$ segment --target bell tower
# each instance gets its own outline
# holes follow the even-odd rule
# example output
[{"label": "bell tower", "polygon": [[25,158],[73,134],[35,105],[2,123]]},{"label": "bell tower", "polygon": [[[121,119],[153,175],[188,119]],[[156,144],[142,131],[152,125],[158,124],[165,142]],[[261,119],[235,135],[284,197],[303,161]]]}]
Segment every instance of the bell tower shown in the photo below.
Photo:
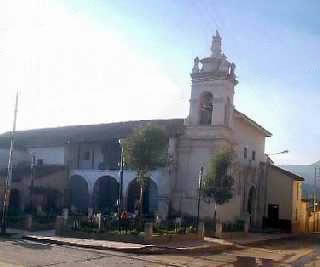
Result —
[{"label": "bell tower", "polygon": [[197,56],[194,60],[194,64],[191,75],[192,83],[191,89],[190,108],[189,115],[186,121],[186,126],[195,127],[218,127],[232,128],[233,99],[234,93],[234,86],[239,82],[236,80],[235,69],[235,64],[228,61],[226,56],[222,52],[222,38],[217,30],[216,33],[212,38],[211,49],[211,55],[200,60]]}]

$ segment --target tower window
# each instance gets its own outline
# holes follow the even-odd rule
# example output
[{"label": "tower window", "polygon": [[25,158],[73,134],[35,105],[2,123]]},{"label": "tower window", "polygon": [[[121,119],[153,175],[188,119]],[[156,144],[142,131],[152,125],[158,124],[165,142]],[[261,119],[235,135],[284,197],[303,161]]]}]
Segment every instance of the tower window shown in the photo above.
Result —
[{"label": "tower window", "polygon": [[201,95],[200,100],[200,125],[211,125],[212,123],[213,102],[213,98],[212,94],[208,92],[205,92]]},{"label": "tower window", "polygon": [[87,151],[83,153],[82,158],[84,160],[90,160],[90,153],[91,152]]},{"label": "tower window", "polygon": [[255,160],[256,158],[256,151],[252,151],[252,160]]},{"label": "tower window", "polygon": [[224,125],[228,127],[230,122],[230,112],[231,106],[230,99],[231,98],[227,97],[227,100],[225,104],[225,110],[224,121]]},{"label": "tower window", "polygon": [[247,148],[245,146],[244,151],[244,159],[247,159]]}]

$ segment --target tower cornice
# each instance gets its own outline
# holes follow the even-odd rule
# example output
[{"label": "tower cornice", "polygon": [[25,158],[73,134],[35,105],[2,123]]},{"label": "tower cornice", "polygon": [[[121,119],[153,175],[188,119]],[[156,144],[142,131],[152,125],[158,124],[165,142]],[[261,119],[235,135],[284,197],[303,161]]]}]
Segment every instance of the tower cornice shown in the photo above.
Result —
[{"label": "tower cornice", "polygon": [[212,71],[214,72],[205,72],[191,73],[190,75],[193,83],[208,81],[219,80],[227,80],[231,82],[234,86],[238,84],[238,80],[235,79],[237,78],[232,75],[224,73],[226,72],[216,71]]}]

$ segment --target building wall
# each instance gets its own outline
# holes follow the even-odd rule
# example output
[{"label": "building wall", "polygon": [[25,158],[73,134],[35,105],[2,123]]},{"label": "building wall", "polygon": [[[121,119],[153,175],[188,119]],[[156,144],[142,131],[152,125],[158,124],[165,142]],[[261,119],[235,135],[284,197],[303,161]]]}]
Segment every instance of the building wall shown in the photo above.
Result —
[{"label": "building wall", "polygon": [[[169,197],[171,192],[170,187],[170,176],[167,168],[162,168],[151,172],[151,179],[156,183],[159,196],[159,206],[157,214],[162,217],[166,217],[168,215],[169,201]],[[74,175],[78,175],[84,178],[88,185],[89,195],[93,194],[94,185],[100,177],[106,176],[110,176],[114,178],[120,183],[120,174],[119,170],[101,170],[79,169],[72,169],[70,175],[70,177]],[[131,182],[136,178],[136,171],[130,170],[124,170],[123,177],[123,191],[124,201],[126,201],[127,196],[129,187]]]},{"label": "building wall", "polygon": [[[233,122],[233,136],[235,144],[235,150],[238,156],[241,163],[245,165],[251,160],[251,165],[257,165],[261,162],[265,162],[265,138],[264,134],[255,129],[254,127],[249,125],[243,119],[237,118],[235,115]],[[244,150],[245,146],[247,149],[247,159],[244,159]],[[252,160],[252,151],[256,152],[255,160]]]},{"label": "building wall", "polygon": [[[111,169],[105,161],[105,157],[104,153],[111,153],[115,149],[110,149],[110,151],[103,152],[104,148],[106,150],[112,144],[96,143],[83,143],[79,144],[71,144],[66,147],[66,157],[65,164],[68,164],[69,167],[75,169]],[[120,160],[120,155],[119,158]]]},{"label": "building wall", "polygon": [[[54,189],[61,193],[60,198],[61,199],[57,199],[57,203],[60,208],[63,208],[63,204],[64,194],[68,186],[68,180],[66,174],[66,170],[60,170],[45,176],[39,177],[34,179],[34,185],[33,183],[34,188],[38,187]],[[29,175],[23,177],[19,182],[12,182],[12,189],[15,189],[19,191],[20,198],[21,202],[20,205],[21,211],[29,205],[31,194],[30,196],[31,176]],[[38,204],[42,205],[41,203]]]},{"label": "building wall", "polygon": [[35,155],[36,159],[37,160],[41,159],[45,165],[64,165],[65,157],[65,153],[63,145],[58,147],[31,147],[27,149],[30,155]]},{"label": "building wall", "polygon": [[268,204],[275,204],[279,205],[279,219],[292,220],[294,215],[293,210],[293,206],[294,198],[293,200],[294,188],[294,180],[290,177],[281,173],[274,168],[270,167],[267,182],[267,207],[265,216],[268,216]]},{"label": "building wall", "polygon": [[[22,162],[31,162],[31,157],[28,152],[23,150],[15,149],[13,153],[13,165],[16,165]],[[9,149],[5,148],[0,148],[0,169],[7,168],[8,164],[9,153]]]},{"label": "building wall", "polygon": [[[190,129],[192,132],[188,134],[189,128],[186,131],[186,135],[180,137],[177,141],[177,161],[176,182],[174,190],[174,195],[172,198],[173,210],[179,214],[184,215],[197,216],[197,211],[198,193],[200,168],[204,166],[204,176],[207,171],[209,159],[222,150],[230,148],[232,146],[224,139],[214,138],[215,127],[201,127],[203,132],[205,129],[208,133],[201,133],[207,138],[199,137],[193,133],[194,129]],[[203,218],[214,217],[214,206],[206,203],[202,200],[200,210],[200,216]],[[221,216],[227,220],[239,215],[239,210],[231,205],[225,205],[226,211],[221,211]]]}]

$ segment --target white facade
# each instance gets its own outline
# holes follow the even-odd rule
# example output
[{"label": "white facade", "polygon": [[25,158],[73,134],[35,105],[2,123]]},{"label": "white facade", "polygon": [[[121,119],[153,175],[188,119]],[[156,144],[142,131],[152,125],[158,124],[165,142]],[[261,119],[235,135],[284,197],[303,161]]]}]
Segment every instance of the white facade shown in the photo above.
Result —
[{"label": "white facade", "polygon": [[[238,218],[243,218],[249,215],[257,224],[261,213],[259,205],[258,193],[262,193],[264,189],[260,165],[265,162],[265,137],[272,135],[243,114],[235,110],[233,103],[234,88],[237,83],[235,72],[235,64],[228,61],[221,48],[221,38],[218,31],[212,41],[211,56],[200,60],[195,58],[191,76],[192,80],[190,104],[190,112],[185,124],[185,133],[176,140],[176,166],[175,185],[173,189],[173,205],[177,213],[195,216],[197,211],[195,207],[198,200],[198,183],[200,167],[204,167],[206,173],[209,159],[222,150],[233,150],[237,155],[235,159],[238,170],[232,170],[235,181],[233,197],[228,203],[217,207],[217,216],[222,221],[233,221]],[[202,203],[200,213],[201,217],[213,217],[213,205]],[[251,203],[248,211],[248,201]]]},{"label": "white facade", "polygon": [[[28,152],[24,150],[16,149],[15,149],[13,153],[12,160],[13,158],[13,165],[15,166],[20,163],[25,162],[25,163],[29,163],[31,162],[31,158]],[[1,148],[0,151],[0,169],[7,168],[8,164],[9,154],[9,149],[5,148]]]},{"label": "white facade", "polygon": [[35,156],[36,161],[41,160],[43,164],[50,165],[64,165],[65,161],[65,150],[63,146],[58,146],[60,147],[30,147],[26,150],[28,151],[30,155]]}]

